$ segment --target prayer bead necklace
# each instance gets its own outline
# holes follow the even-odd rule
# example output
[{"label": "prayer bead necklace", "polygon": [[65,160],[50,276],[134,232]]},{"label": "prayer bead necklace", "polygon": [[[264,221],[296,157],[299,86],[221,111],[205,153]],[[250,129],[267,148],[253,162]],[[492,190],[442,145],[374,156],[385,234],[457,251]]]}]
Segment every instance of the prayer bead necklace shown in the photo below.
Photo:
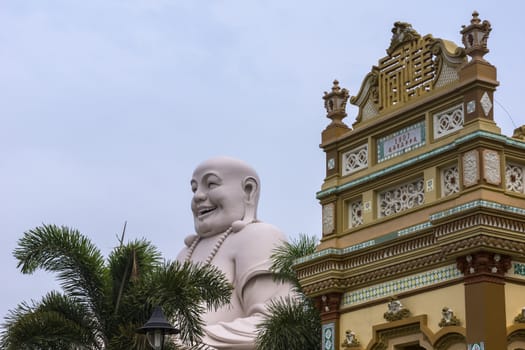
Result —
[{"label": "prayer bead necklace", "polygon": [[[206,265],[210,264],[213,259],[217,253],[219,249],[225,240],[233,230],[230,226],[225,232],[221,234],[219,238],[215,244],[212,250],[205,261]],[[200,240],[200,237],[196,237],[188,249],[187,258],[186,256],[186,261],[190,261],[193,253],[196,247]]]}]

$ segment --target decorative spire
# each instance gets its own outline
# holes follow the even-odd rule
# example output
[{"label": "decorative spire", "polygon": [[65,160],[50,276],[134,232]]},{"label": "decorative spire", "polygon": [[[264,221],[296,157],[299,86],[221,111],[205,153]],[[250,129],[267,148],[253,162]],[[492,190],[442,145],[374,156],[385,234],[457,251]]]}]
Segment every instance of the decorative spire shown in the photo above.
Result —
[{"label": "decorative spire", "polygon": [[479,18],[479,13],[475,10],[472,14],[471,24],[467,26],[463,25],[460,32],[462,35],[462,41],[465,47],[465,51],[470,57],[471,55],[473,61],[482,60],[480,61],[485,61],[483,56],[490,51],[487,47],[487,41],[491,30],[492,30],[490,22],[486,20],[482,21]]},{"label": "decorative spire", "polygon": [[324,105],[327,111],[327,117],[331,119],[333,124],[346,125],[341,121],[347,115],[346,110],[346,104],[349,97],[349,91],[344,88],[340,88],[338,80],[334,80],[332,89],[330,93],[324,92],[323,98],[325,101]]}]

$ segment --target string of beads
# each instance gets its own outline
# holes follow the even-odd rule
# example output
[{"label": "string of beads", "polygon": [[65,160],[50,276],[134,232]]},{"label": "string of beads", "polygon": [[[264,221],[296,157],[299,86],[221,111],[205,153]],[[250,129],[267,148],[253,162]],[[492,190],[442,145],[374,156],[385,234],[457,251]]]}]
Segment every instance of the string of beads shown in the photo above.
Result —
[{"label": "string of beads", "polygon": [[[219,236],[219,238],[205,261],[206,265],[210,264],[225,240],[230,234],[232,231],[232,227],[229,227],[226,231]],[[186,261],[190,261],[194,251],[196,247],[200,241],[200,237],[197,237],[192,243],[188,249],[187,258],[186,256]]]}]

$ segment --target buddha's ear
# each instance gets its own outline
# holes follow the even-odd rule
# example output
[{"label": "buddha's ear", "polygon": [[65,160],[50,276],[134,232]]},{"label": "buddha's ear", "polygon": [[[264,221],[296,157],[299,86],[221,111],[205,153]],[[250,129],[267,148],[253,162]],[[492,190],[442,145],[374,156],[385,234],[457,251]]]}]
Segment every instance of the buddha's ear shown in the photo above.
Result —
[{"label": "buddha's ear", "polygon": [[245,209],[244,216],[241,220],[235,221],[232,225],[233,232],[238,232],[248,225],[256,221],[257,220],[256,215],[258,198],[259,190],[259,185],[257,179],[249,176],[244,179],[242,183],[242,187],[245,193]]},{"label": "buddha's ear", "polygon": [[257,181],[254,177],[249,176],[244,179],[242,184],[244,192],[245,192],[246,198],[247,203],[254,205],[258,204],[257,203],[258,196],[259,190],[259,185]]}]

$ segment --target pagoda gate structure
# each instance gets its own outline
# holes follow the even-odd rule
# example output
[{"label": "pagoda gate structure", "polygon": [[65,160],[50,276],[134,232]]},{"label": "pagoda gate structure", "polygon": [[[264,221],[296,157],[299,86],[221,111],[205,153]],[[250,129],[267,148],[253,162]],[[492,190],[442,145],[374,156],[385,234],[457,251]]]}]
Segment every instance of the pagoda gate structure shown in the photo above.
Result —
[{"label": "pagoda gate structure", "polygon": [[[494,94],[498,85],[496,70],[484,57],[489,51],[487,44],[492,25],[474,12],[469,24],[461,27],[462,45],[428,35],[422,36],[409,23],[395,22],[387,52],[365,77],[358,93],[354,97],[335,80],[331,90],[323,96],[330,124],[322,131],[320,146],[326,154],[326,176],[317,197],[322,207],[322,239],[315,254],[296,260],[295,268],[306,294],[314,300],[322,319],[322,350],[372,350],[463,349],[480,350],[525,349],[525,126],[516,129],[512,137],[503,135],[494,120]],[[347,100],[359,109],[351,127],[345,121]]]}]

